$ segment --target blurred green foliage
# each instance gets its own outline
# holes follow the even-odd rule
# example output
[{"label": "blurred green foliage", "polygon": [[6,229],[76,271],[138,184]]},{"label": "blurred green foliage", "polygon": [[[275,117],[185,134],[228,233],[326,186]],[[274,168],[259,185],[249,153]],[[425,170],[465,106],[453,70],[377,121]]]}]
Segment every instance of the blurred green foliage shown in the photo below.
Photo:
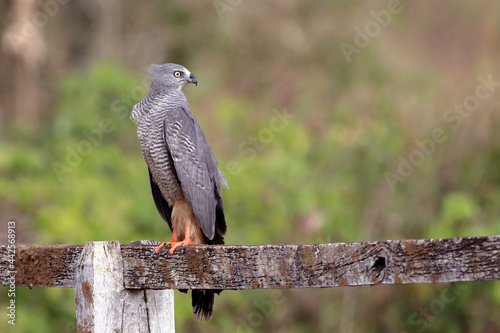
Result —
[{"label": "blurred green foliage", "polygon": [[[108,63],[98,63],[86,74],[75,73],[61,79],[56,90],[57,100],[48,126],[33,136],[7,129],[15,140],[3,145],[0,169],[6,177],[1,179],[0,196],[9,202],[11,211],[23,212],[21,240],[25,237],[38,243],[83,243],[93,240],[118,240],[123,243],[138,239],[168,239],[170,231],[157,213],[151,197],[146,169],[135,134],[136,126],[124,111],[130,109],[142,96],[132,96],[135,90],[146,94],[138,78],[124,68]],[[230,187],[224,194],[229,230],[226,243],[237,244],[332,242],[370,240],[362,212],[373,198],[373,190],[386,194],[388,187],[384,180],[387,165],[392,162],[386,153],[372,144],[376,142],[394,153],[402,152],[401,140],[395,133],[397,126],[393,122],[379,121],[367,127],[361,125],[348,101],[341,101],[330,110],[336,117],[322,136],[313,135],[298,115],[300,110],[276,109],[259,119],[247,117],[252,111],[252,103],[234,98],[221,100],[214,108],[213,117],[237,153],[231,156],[218,153],[221,170],[227,175]],[[472,192],[464,190],[446,194],[435,220],[426,231],[409,234],[398,232],[387,234],[396,237],[450,237],[495,234],[499,232],[497,223],[481,220],[491,205],[478,199]],[[17,297],[19,314],[29,313],[30,321],[19,318],[18,327],[21,332],[73,330],[74,310],[73,291],[55,288],[27,290],[20,287]],[[234,331],[234,315],[241,319],[236,324],[243,331],[261,320],[266,323],[265,312],[259,316],[258,307],[246,303],[250,293],[225,291],[217,300],[214,326],[224,331]],[[440,332],[445,323],[454,322],[449,331],[460,331],[460,320],[469,299],[475,299],[471,290],[484,293],[483,302],[499,305],[500,296],[498,285],[483,283],[462,285],[464,291],[444,314],[425,324],[427,331]],[[397,298],[385,307],[394,311],[401,306],[400,318],[410,317],[420,305],[432,301],[443,287],[435,286],[413,286],[399,291],[408,296],[409,303]],[[176,319],[180,328],[192,322],[189,297],[178,295]],[[300,320],[290,331],[301,332],[314,326],[307,318]],[[279,316],[294,316],[301,312],[294,307],[281,309],[275,308]],[[252,296],[255,305],[269,300],[268,293],[261,291]],[[320,307],[332,307],[330,298],[320,300]],[[53,168],[54,161],[68,167],[61,172]],[[271,322],[260,327],[259,331],[274,330]],[[422,314],[417,314],[414,326],[423,325]],[[106,132],[100,131],[102,120],[109,122]],[[279,115],[291,115],[278,126]],[[295,300],[297,292],[286,292],[287,297]],[[400,322],[400,329],[407,329],[408,322]],[[257,313],[253,319],[244,313]],[[391,108],[389,104],[382,103],[381,108]],[[31,324],[32,320],[38,323],[35,330]],[[384,233],[377,233],[380,240]]]},{"label": "blurred green foliage", "polygon": [[[148,175],[136,134],[136,125],[128,118],[133,105],[147,95],[144,62],[180,62],[197,75],[200,85],[183,89],[229,182],[230,190],[222,190],[228,224],[226,244],[307,243],[346,242],[391,239],[460,237],[500,234],[500,142],[499,91],[483,103],[457,131],[443,123],[443,112],[474,92],[477,74],[500,68],[495,52],[482,53],[480,34],[469,32],[469,19],[460,24],[460,14],[448,19],[455,23],[444,25],[440,10],[427,10],[419,5],[395,18],[389,27],[348,64],[337,47],[340,41],[352,41],[352,26],[364,26],[372,8],[362,2],[340,2],[313,7],[308,4],[273,4],[270,11],[258,5],[244,2],[229,13],[233,16],[219,22],[211,4],[195,10],[182,3],[144,4],[147,18],[127,17],[125,30],[143,26],[144,34],[124,33],[123,52],[134,61],[135,69],[124,61],[93,59],[80,68],[68,66],[50,85],[51,101],[43,112],[38,126],[17,120],[0,125],[0,204],[2,220],[16,219],[19,243],[78,244],[99,240],[117,240],[123,243],[143,239],[170,240],[170,231],[157,212],[150,194]],[[191,312],[190,297],[176,292],[176,324],[178,332],[492,332],[500,330],[500,285],[496,282],[365,287],[316,290],[278,290],[224,291],[215,301],[214,319],[207,323],[196,323]],[[17,320],[15,330],[0,320],[0,331],[31,332],[75,332],[74,290],[55,288],[17,288]],[[417,141],[430,138],[433,129],[443,127],[448,139],[401,181],[392,186],[387,181],[387,172],[397,173],[401,161],[418,149]],[[484,21],[478,8],[469,14],[473,22]],[[491,23],[490,38],[498,37],[498,25]],[[145,60],[134,53],[142,50],[152,57]],[[464,13],[473,10],[465,5],[454,12]],[[2,308],[8,299],[1,293]],[[277,25],[272,29],[262,21]]]}]

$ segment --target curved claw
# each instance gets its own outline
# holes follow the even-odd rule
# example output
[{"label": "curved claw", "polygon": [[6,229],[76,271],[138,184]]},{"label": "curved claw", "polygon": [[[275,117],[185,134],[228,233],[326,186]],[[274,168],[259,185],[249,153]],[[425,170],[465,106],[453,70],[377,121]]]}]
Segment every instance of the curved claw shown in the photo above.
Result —
[{"label": "curved claw", "polygon": [[162,242],[160,245],[155,248],[155,254],[157,254],[162,248],[166,246],[170,243],[172,242]]}]

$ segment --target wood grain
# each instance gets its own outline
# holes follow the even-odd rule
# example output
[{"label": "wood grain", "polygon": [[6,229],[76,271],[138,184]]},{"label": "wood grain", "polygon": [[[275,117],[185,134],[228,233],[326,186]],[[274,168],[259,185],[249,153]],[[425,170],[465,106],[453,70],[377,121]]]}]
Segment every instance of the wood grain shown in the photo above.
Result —
[{"label": "wood grain", "polygon": [[133,333],[137,332],[166,333],[175,331],[174,302],[173,290],[128,290],[124,288],[123,260],[119,242],[89,242],[83,248],[75,273],[76,278],[75,287],[76,309],[77,332],[81,333],[94,332],[112,332]]},{"label": "wood grain", "polygon": [[[246,246],[191,246],[177,249],[171,256],[166,249],[155,255],[154,250],[155,245],[147,245],[136,242],[121,246],[123,261],[123,272],[125,288],[132,289],[249,289],[272,288],[304,288],[388,284],[431,283],[448,282],[500,280],[500,236],[441,239],[403,240],[390,240],[373,242],[318,244],[310,245],[298,244]],[[16,286],[56,287],[75,287],[75,267],[83,247],[79,245],[17,245],[16,250]],[[0,246],[0,285],[9,285],[6,246]]]}]

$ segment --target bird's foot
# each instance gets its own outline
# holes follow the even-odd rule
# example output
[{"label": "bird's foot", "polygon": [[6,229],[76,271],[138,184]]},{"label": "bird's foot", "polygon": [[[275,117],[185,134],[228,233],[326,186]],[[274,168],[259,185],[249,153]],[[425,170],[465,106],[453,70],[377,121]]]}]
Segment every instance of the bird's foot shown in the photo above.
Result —
[{"label": "bird's foot", "polygon": [[184,239],[186,240],[175,242],[168,242],[172,245],[171,246],[169,253],[172,254],[173,254],[174,250],[179,247],[181,246],[185,246],[193,244],[193,245],[197,244],[188,239]]},{"label": "bird's foot", "polygon": [[162,242],[160,245],[155,248],[155,254],[156,254],[164,247],[170,244],[171,243],[173,242]]},{"label": "bird's foot", "polygon": [[169,253],[172,254],[177,247],[190,245],[193,244],[197,244],[192,241],[191,242],[190,233],[190,225],[187,225],[186,227],[184,240],[180,241],[175,241],[176,236],[175,235],[175,230],[173,231],[172,240],[168,242],[162,242],[155,250],[156,255],[163,247],[170,245],[171,247]]},{"label": "bird's foot", "polygon": [[167,246],[171,244],[176,242],[175,230],[173,230],[172,237],[171,241],[169,242],[162,242],[160,245],[155,248],[155,254],[157,254],[162,248]]},{"label": "bird's foot", "polygon": [[173,254],[174,250],[179,247],[181,246],[185,246],[193,244],[197,244],[188,239],[186,239],[182,241],[177,241],[163,242],[157,247],[156,247],[155,251],[156,255],[163,247],[166,247],[170,245],[171,247],[169,251],[170,254]]}]

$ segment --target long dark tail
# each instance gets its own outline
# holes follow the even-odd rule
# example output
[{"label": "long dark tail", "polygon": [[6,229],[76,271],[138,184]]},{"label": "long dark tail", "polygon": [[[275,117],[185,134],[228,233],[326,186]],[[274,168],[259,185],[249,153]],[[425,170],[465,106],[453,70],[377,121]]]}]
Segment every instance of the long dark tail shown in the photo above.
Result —
[{"label": "long dark tail", "polygon": [[207,321],[211,319],[213,310],[214,298],[214,293],[220,294],[221,290],[198,290],[192,289],[192,302],[193,312],[196,319],[200,322],[203,318]]},{"label": "long dark tail", "polygon": [[[208,321],[212,318],[214,299],[214,294],[220,294],[221,290],[214,289],[212,290],[200,290],[192,289],[192,305],[195,318],[200,321],[204,318]],[[216,231],[213,240],[208,239],[203,233],[204,243],[209,245],[216,244],[224,244],[224,236],[226,232],[226,225],[223,204],[220,191],[220,185],[214,187],[215,195],[217,199],[216,212]]]}]

